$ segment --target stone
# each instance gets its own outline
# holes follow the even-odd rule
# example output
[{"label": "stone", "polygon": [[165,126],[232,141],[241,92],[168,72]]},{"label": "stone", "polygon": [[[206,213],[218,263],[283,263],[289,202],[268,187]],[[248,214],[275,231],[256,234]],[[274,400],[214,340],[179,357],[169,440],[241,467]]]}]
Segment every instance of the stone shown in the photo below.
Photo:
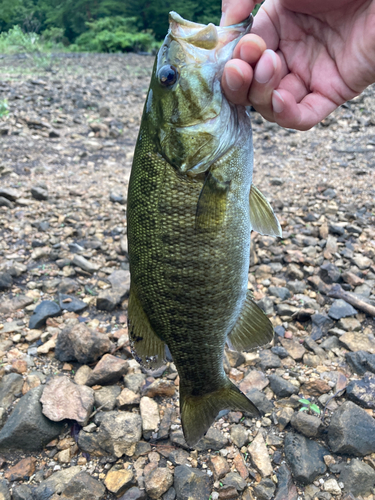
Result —
[{"label": "stone", "polygon": [[116,401],[119,396],[121,392],[121,388],[115,385],[113,386],[102,387],[94,392],[95,403],[95,407],[101,409],[101,411],[113,411],[116,405]]},{"label": "stone", "polygon": [[348,401],[340,406],[333,414],[328,428],[328,441],[331,448],[334,453],[358,456],[364,456],[375,452],[375,420],[364,410],[352,402]]},{"label": "stone", "polygon": [[89,378],[91,374],[92,370],[89,366],[85,365],[84,365],[80,367],[79,368],[75,374],[74,378],[74,382],[79,385],[86,385],[87,381]]},{"label": "stone", "polygon": [[336,320],[357,314],[357,310],[352,306],[343,300],[342,299],[338,299],[333,301],[333,303],[328,312],[328,314],[332,319]]},{"label": "stone", "polygon": [[[0,196],[0,207],[6,207],[10,209],[12,209],[14,205],[13,204],[13,203],[6,198]],[[1,130],[2,132],[2,129]]]},{"label": "stone", "polygon": [[79,424],[83,426],[87,425],[91,413],[94,405],[94,392],[91,388],[84,385],[76,385],[66,376],[52,378],[46,385],[40,400],[43,406],[42,412],[46,417],[55,422],[59,422],[65,419],[74,420]]},{"label": "stone", "polygon": [[63,424],[50,421],[42,414],[42,405],[39,401],[44,387],[40,386],[30,390],[26,395],[24,395],[20,400],[9,417],[3,428],[0,430],[0,450],[5,451],[11,450],[34,451],[40,450],[47,444],[58,436],[62,430]]},{"label": "stone", "polygon": [[142,373],[129,373],[131,374],[128,374],[124,377],[124,381],[125,387],[135,393],[139,393],[141,389],[145,382],[146,376]]},{"label": "stone", "polygon": [[258,500],[270,500],[272,499],[275,492],[276,486],[272,480],[268,478],[263,478],[254,488],[254,492]]},{"label": "stone", "polygon": [[287,288],[294,294],[302,294],[306,288],[306,283],[303,281],[288,281],[286,285]]},{"label": "stone", "polygon": [[103,484],[94,478],[86,472],[82,471],[76,475],[72,478],[64,489],[60,497],[61,500],[103,500],[105,496],[105,488]]},{"label": "stone", "polygon": [[176,449],[174,450],[173,450],[169,453],[168,458],[172,463],[174,466],[181,465],[190,465],[190,461],[188,459],[190,455],[187,451],[180,449]]},{"label": "stone", "polygon": [[289,397],[293,394],[299,393],[297,387],[290,383],[290,382],[275,374],[271,374],[268,378],[269,378],[270,386],[272,390],[278,397],[283,398]]},{"label": "stone", "polygon": [[302,344],[293,340],[289,339],[281,338],[280,342],[285,349],[292,358],[297,361],[302,359],[306,351]]},{"label": "stone", "polygon": [[251,370],[244,378],[239,385],[240,390],[246,394],[252,389],[257,389],[260,391],[264,389],[269,383],[268,378],[260,371],[255,370]]},{"label": "stone", "polygon": [[212,491],[211,481],[208,475],[204,472],[200,470],[183,465],[175,468],[174,477],[174,487],[176,491],[177,500],[199,500],[208,499]]},{"label": "stone", "polygon": [[0,314],[10,314],[16,311],[24,308],[33,303],[33,298],[25,295],[20,295],[9,299],[5,299],[0,302]]},{"label": "stone", "polygon": [[131,487],[125,494],[118,499],[121,500],[146,500],[146,494],[145,490],[141,490],[137,487]]},{"label": "stone", "polygon": [[225,447],[228,443],[228,438],[220,431],[214,427],[211,426],[204,437],[195,445],[195,449],[199,451],[205,451],[211,449],[212,451],[216,451],[221,449]]},{"label": "stone", "polygon": [[169,380],[157,379],[149,385],[142,390],[142,395],[152,398],[156,396],[169,397],[173,397],[175,393],[176,389],[174,382]]},{"label": "stone", "polygon": [[262,370],[266,370],[272,368],[277,368],[281,366],[281,362],[280,358],[269,350],[268,349],[260,352],[259,356],[260,362],[259,361],[259,366]]},{"label": "stone", "polygon": [[338,483],[335,478],[329,478],[323,485],[323,490],[334,495],[341,495],[341,489]]},{"label": "stone", "polygon": [[72,264],[91,274],[96,273],[94,272],[100,271],[99,270],[101,266],[93,263],[88,260],[81,255],[74,255],[74,257],[72,261]]},{"label": "stone", "polygon": [[345,464],[340,472],[339,481],[343,483],[345,492],[350,492],[357,497],[359,495],[366,497],[371,494],[375,484],[375,470],[368,465],[357,459],[352,459],[349,464]]},{"label": "stone", "polygon": [[15,189],[11,188],[0,187],[0,196],[1,196],[9,200],[14,202],[15,201],[21,196],[19,192]]},{"label": "stone", "polygon": [[61,315],[61,310],[60,306],[56,303],[52,301],[47,300],[41,302],[34,310],[32,315],[29,321],[29,329],[38,329],[45,325],[47,319],[53,317]]},{"label": "stone", "polygon": [[331,389],[331,388],[324,380],[320,379],[314,379],[303,384],[300,390],[305,396],[311,396],[318,397],[323,394],[328,393]]},{"label": "stone", "polygon": [[0,500],[11,500],[11,495],[6,481],[2,479],[0,479]]},{"label": "stone", "polygon": [[266,396],[265,394],[257,389],[249,389],[251,390],[246,393],[246,395],[250,400],[258,409],[258,410],[264,414],[271,413],[273,410],[274,405],[273,404]]},{"label": "stone", "polygon": [[288,299],[291,298],[291,294],[288,288],[284,287],[282,287],[270,286],[269,289],[268,288],[270,294],[279,298],[283,301]]},{"label": "stone", "polygon": [[362,327],[361,323],[355,318],[353,317],[346,317],[348,318],[343,318],[338,321],[337,326],[339,328],[345,331],[361,331]]},{"label": "stone", "polygon": [[94,385],[107,385],[112,384],[118,381],[125,373],[127,371],[128,365],[127,361],[117,357],[110,354],[106,354],[97,364],[91,373],[89,378],[87,381],[87,385],[91,386]]},{"label": "stone", "polygon": [[162,499],[163,500],[175,500],[176,498],[176,492],[174,488],[173,489],[173,485],[172,488],[171,486],[167,492],[163,494]]},{"label": "stone", "polygon": [[55,357],[62,362],[73,361],[77,361],[82,364],[86,364],[95,362],[104,354],[108,352],[111,348],[111,343],[107,335],[91,330],[83,323],[80,323],[64,329],[58,334],[55,350]]},{"label": "stone", "polygon": [[13,280],[12,277],[9,273],[0,273],[0,291],[5,291],[11,288],[13,284]]},{"label": "stone", "polygon": [[361,380],[352,380],[348,385],[346,389],[347,398],[365,408],[375,409],[375,375],[369,372],[366,372]]},{"label": "stone", "polygon": [[293,482],[292,475],[289,469],[286,464],[282,464],[276,474],[278,480],[277,487],[276,495],[274,500],[297,500],[298,496],[297,489]]},{"label": "stone", "polygon": [[354,254],[353,261],[356,266],[361,270],[364,270],[369,268],[373,263],[373,261],[369,258],[361,254]]},{"label": "stone", "polygon": [[172,486],[173,482],[173,477],[171,473],[168,468],[164,468],[158,467],[149,473],[145,478],[145,488],[148,495],[151,499],[158,499]]},{"label": "stone", "polygon": [[290,263],[287,267],[286,276],[292,280],[303,280],[304,276],[304,274],[296,264]]},{"label": "stone", "polygon": [[311,440],[300,434],[293,432],[288,432],[285,438],[285,457],[290,466],[293,475],[295,480],[304,484],[309,484],[313,482],[317,476],[325,473],[326,469],[326,465],[323,459],[324,456],[329,454],[329,451],[324,447],[316,442]]},{"label": "stone", "polygon": [[271,475],[273,470],[267,447],[261,432],[259,432],[254,439],[248,447],[249,454],[254,465],[260,473],[262,477],[266,477]]},{"label": "stone", "polygon": [[[44,500],[44,499],[51,500],[56,500],[52,495],[56,494],[56,495],[60,494],[71,480],[74,477],[80,472],[80,466],[73,466],[54,473],[47,479],[41,482],[37,487],[33,488],[33,499]],[[56,497],[59,499],[62,497]]]},{"label": "stone", "polygon": [[222,482],[225,488],[226,487],[233,487],[239,492],[243,491],[246,488],[247,484],[241,477],[237,472],[230,472],[223,478]]},{"label": "stone", "polygon": [[103,310],[110,311],[114,310],[116,306],[120,304],[125,297],[129,293],[130,285],[130,275],[129,271],[122,270],[118,270],[113,272],[108,278],[108,279],[112,285],[112,289],[104,290],[100,292],[97,298],[97,303],[96,305],[98,309]]},{"label": "stone", "polygon": [[30,191],[33,198],[39,201],[49,200],[48,199],[48,191],[42,187],[38,186],[34,186],[36,187],[32,187]]},{"label": "stone", "polygon": [[104,481],[106,488],[117,496],[121,495],[127,490],[131,487],[134,481],[134,477],[132,471],[127,469],[123,469],[115,470],[111,469],[108,473]]},{"label": "stone", "polygon": [[21,394],[23,383],[23,378],[21,375],[14,373],[10,373],[2,378],[0,382],[0,406],[6,410],[7,410],[19,394]]},{"label": "stone", "polygon": [[220,455],[215,455],[211,454],[209,458],[209,460],[208,465],[213,474],[215,482],[216,481],[222,479],[226,474],[230,472],[230,468],[226,459]]},{"label": "stone", "polygon": [[[13,487],[12,496],[12,500],[33,500],[32,490],[31,486],[30,486],[26,484],[19,484]],[[0,494],[0,499],[1,497],[1,492]]]},{"label": "stone", "polygon": [[309,415],[304,412],[299,411],[295,412],[291,420],[291,424],[293,428],[307,437],[316,437],[319,435],[322,425],[321,419],[313,415]]},{"label": "stone", "polygon": [[339,337],[339,343],[346,348],[354,352],[359,351],[365,351],[375,355],[375,340],[369,336],[365,334],[357,332],[347,332]]},{"label": "stone", "polygon": [[338,283],[342,281],[342,276],[340,270],[335,265],[331,263],[328,263],[321,266],[319,274],[323,281],[328,284]]},{"label": "stone", "polygon": [[159,409],[157,402],[152,399],[148,397],[142,397],[140,401],[140,410],[142,421],[142,427],[145,438],[148,432],[154,431],[158,428],[160,421]]},{"label": "stone", "polygon": [[119,395],[116,400],[116,406],[120,409],[128,409],[134,406],[139,405],[140,401],[140,396],[129,389],[128,388],[124,388]]},{"label": "stone", "polygon": [[85,302],[73,296],[65,294],[60,293],[59,296],[59,304],[61,309],[69,312],[73,312],[77,313],[81,312],[87,308],[88,304]]},{"label": "stone", "polygon": [[278,424],[277,424],[279,431],[283,431],[287,425],[288,425],[292,418],[294,414],[294,412],[293,408],[289,407],[284,407],[279,410],[276,414]]},{"label": "stone", "polygon": [[4,476],[9,482],[23,480],[28,480],[30,476],[34,474],[35,471],[36,459],[35,457],[30,457],[22,459],[18,462],[12,467],[5,472]]},{"label": "stone", "polygon": [[375,373],[375,354],[371,354],[367,352],[362,350],[363,351],[349,352],[345,353],[346,361],[352,370],[356,373],[363,376],[366,372],[370,372]]},{"label": "stone", "polygon": [[275,346],[271,348],[271,352],[278,356],[279,358],[284,359],[288,357],[289,355],[288,351],[283,347],[281,346]]},{"label": "stone", "polygon": [[230,432],[231,439],[234,444],[240,449],[248,443],[249,439],[248,433],[242,424],[232,425]]}]

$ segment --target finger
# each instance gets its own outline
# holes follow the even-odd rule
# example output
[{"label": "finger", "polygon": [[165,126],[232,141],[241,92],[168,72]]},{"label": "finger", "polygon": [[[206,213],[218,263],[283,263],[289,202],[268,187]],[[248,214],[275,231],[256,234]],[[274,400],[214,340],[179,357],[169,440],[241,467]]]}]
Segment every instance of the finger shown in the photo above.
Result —
[{"label": "finger", "polygon": [[317,124],[337,108],[337,103],[322,95],[315,93],[311,93],[304,97],[300,103],[298,103],[292,93],[284,89],[279,89],[273,92],[272,98],[273,114],[273,120],[281,126],[287,128],[291,128],[299,130],[308,130]]},{"label": "finger", "polygon": [[220,24],[222,26],[226,26],[238,23],[242,21],[248,17],[253,10],[256,3],[260,3],[261,0],[222,0],[222,16]]},{"label": "finger", "polygon": [[249,105],[248,94],[251,82],[253,78],[253,71],[250,65],[239,59],[232,59],[226,64],[222,79],[222,87],[227,98],[229,100],[235,104],[245,106]]},{"label": "finger", "polygon": [[233,58],[237,58],[242,60],[246,62],[251,65],[255,65],[256,64],[267,47],[265,42],[262,38],[257,35],[253,34],[248,34],[243,37],[237,45],[235,49],[233,54]]}]

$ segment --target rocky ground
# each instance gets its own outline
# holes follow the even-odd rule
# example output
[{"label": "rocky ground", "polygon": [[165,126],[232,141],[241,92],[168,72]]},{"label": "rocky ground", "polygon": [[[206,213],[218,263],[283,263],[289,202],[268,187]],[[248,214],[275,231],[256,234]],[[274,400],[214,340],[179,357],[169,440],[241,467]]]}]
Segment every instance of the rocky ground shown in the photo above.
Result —
[{"label": "rocky ground", "polygon": [[283,229],[282,240],[253,234],[249,288],[276,328],[274,346],[252,353],[226,352],[225,370],[263,413],[259,420],[233,411],[221,416],[194,450],[188,448],[183,438],[179,417],[178,376],[172,363],[155,372],[146,372],[131,357],[126,323],[129,280],[126,239],[126,194],[133,152],[152,63],[151,56],[89,55],[55,56],[47,72],[25,58],[1,58],[0,102],[7,98],[11,112],[0,120],[0,403],[0,499],[27,500],[34,499],[143,499],[184,500],[241,498],[245,500],[352,499],[374,500],[375,468],[375,98],[374,86],[307,133],[281,129],[253,113],[255,153],[255,183],[272,202]]}]

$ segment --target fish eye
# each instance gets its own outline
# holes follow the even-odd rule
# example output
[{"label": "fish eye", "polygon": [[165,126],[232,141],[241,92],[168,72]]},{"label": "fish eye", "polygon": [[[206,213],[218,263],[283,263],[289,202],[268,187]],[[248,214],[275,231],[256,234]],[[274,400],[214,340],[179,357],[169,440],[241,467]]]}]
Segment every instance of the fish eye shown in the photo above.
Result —
[{"label": "fish eye", "polygon": [[167,87],[171,86],[176,83],[178,75],[178,71],[177,70],[174,66],[170,65],[165,65],[159,70],[158,77],[160,82],[163,86]]}]

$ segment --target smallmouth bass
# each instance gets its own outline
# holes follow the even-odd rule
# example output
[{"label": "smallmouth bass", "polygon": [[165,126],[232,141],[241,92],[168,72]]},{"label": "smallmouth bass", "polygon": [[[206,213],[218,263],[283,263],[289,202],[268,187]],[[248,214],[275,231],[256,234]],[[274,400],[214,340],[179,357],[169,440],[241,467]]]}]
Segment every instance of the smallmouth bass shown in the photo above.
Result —
[{"label": "smallmouth bass", "polygon": [[247,293],[251,230],[271,235],[281,235],[280,226],[268,202],[252,183],[253,153],[250,118],[247,109],[228,102],[222,92],[220,82],[225,63],[229,60],[239,39],[251,29],[252,18],[231,27],[218,27],[190,22],[171,11],[169,31],[156,58],[137,142],[129,185],[127,214],[129,255],[131,282],[128,311],[129,333],[135,359],[153,368],[165,362],[167,345],[180,376],[180,406],[182,426],[187,443],[192,447],[203,436],[222,409],[246,411],[257,416],[257,409],[226,375],[222,366],[226,341],[238,350],[250,349],[269,343],[273,336],[272,324]]}]

